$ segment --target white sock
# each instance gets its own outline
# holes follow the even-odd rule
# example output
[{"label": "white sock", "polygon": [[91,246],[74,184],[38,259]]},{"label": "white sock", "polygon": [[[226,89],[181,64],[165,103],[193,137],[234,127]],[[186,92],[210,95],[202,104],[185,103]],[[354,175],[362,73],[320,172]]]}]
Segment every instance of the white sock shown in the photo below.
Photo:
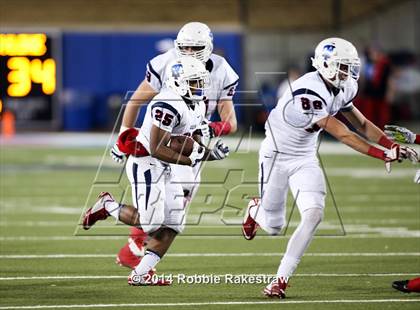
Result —
[{"label": "white sock", "polygon": [[119,220],[119,216],[120,210],[122,206],[123,205],[121,205],[115,201],[106,201],[104,205],[107,212],[113,217],[118,220]]},{"label": "white sock", "polygon": [[277,278],[282,278],[286,279],[290,278],[296,269],[300,261],[300,258],[298,258],[290,257],[285,254],[281,261],[281,263],[278,269],[277,274]]},{"label": "white sock", "polygon": [[318,225],[321,221],[323,214],[323,210],[320,208],[310,208],[303,212],[301,221],[299,225],[289,240],[285,254],[278,269],[277,277],[289,278],[294,272],[298,265],[298,264],[306,249],[309,245],[315,233],[316,229]]},{"label": "white sock", "polygon": [[139,265],[136,266],[135,270],[136,274],[140,275],[144,275],[148,273],[151,269],[155,267],[161,259],[160,256],[153,252],[149,250],[147,250],[144,256],[141,260],[139,264]]}]

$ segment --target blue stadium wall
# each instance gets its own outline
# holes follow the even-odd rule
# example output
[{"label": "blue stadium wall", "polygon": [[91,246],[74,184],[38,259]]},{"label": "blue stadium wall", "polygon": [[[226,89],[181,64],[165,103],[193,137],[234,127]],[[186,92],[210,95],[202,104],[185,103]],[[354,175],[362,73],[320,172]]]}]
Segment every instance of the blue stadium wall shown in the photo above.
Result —
[{"label": "blue stadium wall", "polygon": [[[159,54],[158,44],[164,40],[173,39],[177,36],[175,32],[144,33],[122,32],[65,32],[62,37],[63,55],[62,85],[63,95],[62,123],[64,130],[75,131],[80,131],[109,128],[115,121],[116,115],[111,112],[107,103],[109,96],[119,95],[124,98],[127,92],[134,90],[144,78],[146,65],[149,60]],[[237,33],[224,33],[214,33],[214,48],[215,52],[224,56],[241,78],[242,74],[242,35]],[[238,118],[241,119],[241,108],[237,107]],[[139,125],[142,119],[143,111],[139,119]],[[235,101],[239,99],[236,94]]]}]

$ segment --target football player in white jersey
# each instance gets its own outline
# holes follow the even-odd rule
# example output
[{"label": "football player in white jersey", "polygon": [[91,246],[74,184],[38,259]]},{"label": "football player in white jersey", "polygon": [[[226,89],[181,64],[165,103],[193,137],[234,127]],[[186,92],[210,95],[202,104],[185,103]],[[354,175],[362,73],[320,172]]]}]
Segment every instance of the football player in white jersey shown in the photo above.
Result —
[{"label": "football player in white jersey", "polygon": [[[259,160],[259,178],[261,199],[254,198],[248,205],[242,229],[244,237],[249,240],[253,239],[259,226],[272,236],[278,234],[285,224],[287,190],[291,190],[301,215],[301,222],[289,240],[286,251],[281,261],[275,280],[266,287],[263,292],[266,296],[284,298],[287,284],[315,233],[316,229],[323,217],[326,191],[324,177],[316,156],[318,136],[322,128],[341,142],[364,154],[369,155],[384,161],[389,172],[392,161],[408,158],[415,161],[417,156],[413,150],[399,145],[388,139],[383,132],[361,114],[352,102],[357,93],[357,80],[359,76],[360,62],[356,48],[348,41],[338,38],[330,38],[320,42],[316,49],[312,62],[317,71],[305,74],[291,84],[291,88],[282,95],[276,107],[270,114],[266,123],[266,137],[260,149]],[[358,132],[372,142],[383,146],[384,150],[374,146],[349,129],[346,125],[333,116],[341,112]]]},{"label": "football player in white jersey", "polygon": [[[169,62],[183,55],[190,55],[203,62],[210,74],[211,88],[206,91],[206,118],[210,119],[217,109],[221,122],[205,122],[200,129],[208,138],[234,133],[238,127],[232,100],[238,81],[238,76],[228,63],[223,57],[213,54],[213,35],[208,26],[199,22],[191,22],[184,25],[180,30],[174,43],[175,47],[164,53],[153,58],[147,65],[145,78],[129,100],[124,113],[120,133],[127,129],[135,126],[140,108],[158,93],[164,86],[167,74],[165,70]],[[117,264],[132,268],[138,264],[140,258],[143,254],[143,243],[147,236],[140,229],[132,228],[128,242],[119,252],[117,256]],[[186,202],[191,201],[198,188],[200,180],[200,164],[193,168],[189,167],[176,166],[177,174],[182,177],[181,181],[186,197]],[[115,145],[111,152],[112,157],[118,162],[123,162],[126,155]]]},{"label": "football player in white jersey", "polygon": [[[86,212],[83,222],[83,228],[88,229],[99,220],[104,220],[110,215],[126,224],[142,228],[150,237],[144,257],[130,274],[127,282],[131,285],[164,285],[171,284],[163,279],[153,278],[154,268],[166,252],[178,233],[183,231],[185,220],[185,210],[183,202],[184,196],[182,186],[177,180],[177,174],[171,171],[172,164],[194,166],[202,160],[222,160],[229,154],[228,148],[219,140],[211,151],[196,141],[191,153],[188,157],[178,153],[168,146],[172,135],[186,135],[193,136],[195,131],[201,124],[205,116],[205,105],[203,101],[205,85],[208,85],[208,73],[203,63],[190,56],[183,56],[169,65],[171,74],[168,78],[168,87],[155,96],[148,106],[144,121],[140,130],[133,128],[127,129],[123,134],[124,140],[119,139],[119,146],[127,153],[131,155],[128,159],[126,166],[126,172],[132,186],[132,192],[133,206],[120,204],[115,200],[110,193],[103,192],[94,206]],[[128,150],[132,146],[133,150]]]}]

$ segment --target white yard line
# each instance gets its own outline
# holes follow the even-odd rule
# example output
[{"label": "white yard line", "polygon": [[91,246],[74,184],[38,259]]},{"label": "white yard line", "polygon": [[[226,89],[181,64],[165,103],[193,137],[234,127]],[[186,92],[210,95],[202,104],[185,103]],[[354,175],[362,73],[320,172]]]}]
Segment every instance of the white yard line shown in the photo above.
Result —
[{"label": "white yard line", "polygon": [[11,242],[20,241],[83,241],[102,240],[106,241],[107,240],[119,240],[126,239],[129,237],[125,236],[120,235],[122,236],[12,236],[8,237],[2,236],[0,237],[0,241],[13,241]]},{"label": "white yard line", "polygon": [[[0,281],[30,280],[62,280],[85,279],[97,280],[108,279],[127,279],[127,276],[115,275],[93,276],[95,275],[59,275],[57,276],[39,276],[17,277],[0,277]],[[407,277],[419,275],[419,273],[306,273],[298,274],[300,273],[294,275],[294,277]],[[249,278],[254,277],[274,277],[274,274],[198,274],[196,275],[209,278],[216,277],[222,278],[229,277],[245,277]],[[197,274],[172,274],[172,278],[176,279],[179,277],[193,277]],[[162,274],[166,276],[170,274],[168,274]],[[208,284],[206,283],[198,283],[201,284]]]},{"label": "white yard line", "polygon": [[75,221],[0,221],[0,227],[69,227],[67,226],[73,227],[76,225]]},{"label": "white yard line", "polygon": [[[224,219],[219,215],[213,219],[203,218],[198,225],[197,222],[190,221],[186,223],[186,228],[213,229],[240,229],[243,223],[237,218]],[[75,221],[0,221],[0,227],[71,227],[82,226]],[[369,225],[392,224],[413,224],[420,223],[420,219],[412,218],[410,219],[379,219],[375,220],[371,219],[360,219],[346,220],[344,223],[345,226],[354,227],[356,230],[362,223],[365,230]],[[319,229],[336,229],[341,227],[337,222],[331,221],[323,221]],[[128,227],[122,223],[118,222],[113,224],[99,226],[102,229],[114,229],[124,227]],[[298,221],[291,221],[288,227],[297,227],[300,222]],[[345,211],[344,213],[349,212],[356,213],[356,210],[350,210]],[[393,229],[398,228],[405,228],[403,227],[392,227]],[[412,209],[409,213],[413,213]]]},{"label": "white yard line", "polygon": [[176,303],[151,303],[141,304],[137,303],[115,304],[86,304],[54,305],[42,305],[20,306],[4,306],[0,307],[1,310],[12,309],[42,309],[65,308],[103,308],[118,307],[122,308],[131,307],[189,307],[210,306],[233,305],[254,305],[277,304],[330,304],[353,303],[405,303],[420,302],[420,298],[412,298],[408,299],[354,299],[326,300],[292,300],[270,301],[252,301],[248,302],[244,301],[233,302],[231,301],[209,302]]},{"label": "white yard line", "polygon": [[[12,255],[0,255],[0,259],[56,259],[79,258],[114,258],[116,254],[39,254],[35,255],[31,254],[23,255]],[[345,253],[305,253],[306,257],[312,256],[315,257],[351,257],[355,256],[360,257],[360,256],[367,257],[380,257],[385,256],[389,257],[410,256],[420,256],[420,252],[387,252],[379,253],[381,252],[368,253],[362,252],[354,253],[343,252]],[[167,257],[235,257],[249,257],[280,256],[285,253],[269,253],[257,252],[255,253],[169,253],[164,256]]]},{"label": "white yard line", "polygon": [[[111,240],[123,240],[129,238],[124,235],[117,236],[101,235],[90,236],[82,235],[77,235],[75,236],[0,236],[0,242],[3,241],[13,242],[18,241],[81,241],[104,240],[102,241]],[[398,232],[394,234],[372,234],[364,233],[360,234],[334,235],[323,235],[315,236],[315,238],[330,239],[337,239],[335,238],[345,239],[415,239],[419,237],[418,233],[411,233],[409,234],[405,232]],[[193,240],[200,239],[198,240],[207,239],[213,240],[228,239],[239,239],[244,240],[242,235],[181,235],[177,237],[177,240]],[[273,240],[290,238],[290,234],[286,235],[276,236],[258,236],[257,239]]]}]

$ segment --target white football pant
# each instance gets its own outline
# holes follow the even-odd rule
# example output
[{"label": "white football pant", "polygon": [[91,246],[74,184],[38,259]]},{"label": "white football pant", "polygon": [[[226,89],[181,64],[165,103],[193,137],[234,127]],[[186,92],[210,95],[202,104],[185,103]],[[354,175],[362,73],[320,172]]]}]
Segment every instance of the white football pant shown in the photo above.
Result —
[{"label": "white football pant", "polygon": [[261,205],[254,218],[261,227],[268,233],[272,235],[278,234],[284,226],[286,221],[286,207],[288,187],[291,191],[301,215],[308,209],[315,208],[324,209],[326,192],[324,176],[318,162],[318,160],[315,156],[305,157],[295,157],[261,149],[259,159],[259,181],[260,187]]},{"label": "white football pant", "polygon": [[137,158],[130,155],[126,165],[126,172],[132,188],[132,198],[134,207],[137,208],[139,214],[141,227],[147,234],[157,230],[163,225],[172,229],[179,233],[184,229],[185,221],[184,196],[182,187],[179,181],[171,170],[170,165],[165,165],[158,160],[150,156]]}]

